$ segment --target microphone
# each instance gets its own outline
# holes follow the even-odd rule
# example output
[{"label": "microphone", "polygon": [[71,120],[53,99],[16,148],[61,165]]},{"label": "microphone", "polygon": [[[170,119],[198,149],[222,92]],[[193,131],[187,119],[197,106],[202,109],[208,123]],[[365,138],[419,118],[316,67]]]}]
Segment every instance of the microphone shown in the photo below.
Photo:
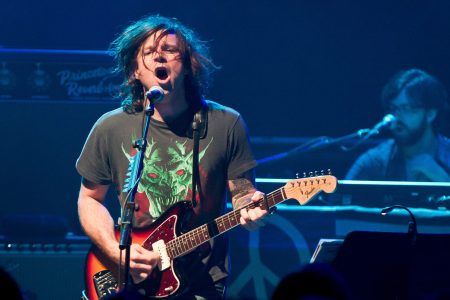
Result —
[{"label": "microphone", "polygon": [[158,103],[162,101],[164,97],[164,92],[162,88],[158,86],[153,86],[145,93],[146,97],[150,102],[152,104]]},{"label": "microphone", "polygon": [[375,135],[379,134],[381,130],[382,129],[388,126],[392,123],[396,121],[396,117],[395,116],[391,114],[388,114],[383,117],[382,121],[381,121],[378,123],[371,129],[367,132],[365,137],[363,138],[366,139],[367,139],[372,136]]},{"label": "microphone", "polygon": [[396,121],[396,117],[395,116],[391,114],[388,114],[383,117],[382,121],[381,121],[374,126],[370,131],[368,135],[372,135],[377,134],[381,131],[380,130],[388,126],[392,123]]},{"label": "microphone", "polygon": [[374,135],[376,135],[380,133],[381,129],[382,129],[388,126],[393,123],[397,120],[395,116],[391,114],[388,114],[383,117],[382,121],[381,121],[375,125],[372,129],[360,129],[357,133],[346,136],[342,138],[337,139],[335,140],[339,140],[349,138],[357,137],[361,138],[361,139],[350,147],[347,147],[343,145],[341,145],[341,149],[345,151],[348,151],[356,149],[359,146],[365,141],[367,140]]}]

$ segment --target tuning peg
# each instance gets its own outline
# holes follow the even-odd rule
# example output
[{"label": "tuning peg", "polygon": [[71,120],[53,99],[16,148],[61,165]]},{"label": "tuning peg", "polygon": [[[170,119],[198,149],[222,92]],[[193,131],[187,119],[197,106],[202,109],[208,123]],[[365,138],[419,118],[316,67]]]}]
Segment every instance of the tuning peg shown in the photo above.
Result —
[{"label": "tuning peg", "polygon": [[328,174],[328,175],[332,175],[331,169],[329,169],[327,170]]},{"label": "tuning peg", "polygon": [[312,177],[313,176],[313,172],[309,172],[309,177]]},{"label": "tuning peg", "polygon": [[295,175],[297,180],[298,178],[299,180],[299,173],[297,171]]},{"label": "tuning peg", "polygon": [[305,172],[303,172],[303,177],[306,178],[307,177],[307,173]]}]

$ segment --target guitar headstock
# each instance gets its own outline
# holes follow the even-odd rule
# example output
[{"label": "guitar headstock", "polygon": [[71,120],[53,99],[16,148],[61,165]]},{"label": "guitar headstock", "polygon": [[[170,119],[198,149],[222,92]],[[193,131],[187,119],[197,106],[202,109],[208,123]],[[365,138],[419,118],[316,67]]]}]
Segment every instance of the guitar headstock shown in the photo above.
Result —
[{"label": "guitar headstock", "polygon": [[292,198],[297,200],[301,206],[310,201],[311,199],[321,191],[328,193],[332,193],[335,191],[337,184],[337,180],[335,176],[329,175],[321,175],[319,176],[309,177],[305,178],[290,180],[285,184],[284,189],[287,198]]}]

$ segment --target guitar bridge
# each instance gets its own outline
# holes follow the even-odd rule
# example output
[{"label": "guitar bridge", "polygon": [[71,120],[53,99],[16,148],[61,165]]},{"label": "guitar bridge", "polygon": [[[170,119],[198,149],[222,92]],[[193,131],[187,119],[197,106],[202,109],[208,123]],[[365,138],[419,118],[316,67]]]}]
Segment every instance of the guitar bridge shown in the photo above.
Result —
[{"label": "guitar bridge", "polygon": [[111,271],[107,270],[106,270],[96,273],[93,277],[94,284],[96,291],[99,300],[101,300],[107,296],[117,293],[118,284],[116,280],[113,276]]}]

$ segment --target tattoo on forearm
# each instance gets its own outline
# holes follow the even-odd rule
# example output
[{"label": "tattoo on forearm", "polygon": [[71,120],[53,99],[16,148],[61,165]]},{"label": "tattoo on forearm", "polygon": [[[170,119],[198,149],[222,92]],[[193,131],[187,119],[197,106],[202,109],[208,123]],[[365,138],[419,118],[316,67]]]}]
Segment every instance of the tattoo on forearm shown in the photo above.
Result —
[{"label": "tattoo on forearm", "polygon": [[230,185],[230,190],[232,197],[233,207],[236,208],[241,207],[246,204],[250,203],[251,199],[251,197],[256,190],[252,183],[249,179],[245,178],[238,178],[240,179],[231,180]]}]

